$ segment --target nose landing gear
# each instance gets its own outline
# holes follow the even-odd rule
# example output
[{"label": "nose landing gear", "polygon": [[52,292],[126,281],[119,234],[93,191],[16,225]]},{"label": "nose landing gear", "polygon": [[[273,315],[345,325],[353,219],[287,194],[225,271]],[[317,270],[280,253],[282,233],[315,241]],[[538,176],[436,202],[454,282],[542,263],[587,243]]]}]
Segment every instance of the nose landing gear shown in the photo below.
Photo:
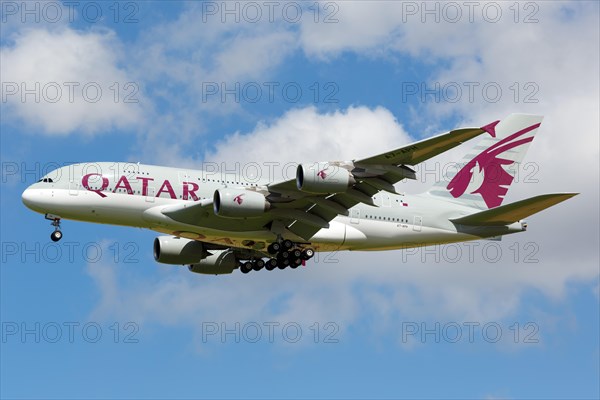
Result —
[{"label": "nose landing gear", "polygon": [[55,242],[59,241],[62,237],[62,232],[59,230],[55,230],[57,231],[52,232],[50,238],[51,236],[51,240]]},{"label": "nose landing gear", "polygon": [[50,235],[50,237],[53,242],[57,242],[61,239],[63,235],[60,229],[60,217],[55,215],[50,214],[46,214],[44,219],[50,220],[52,221],[51,225],[55,228],[54,232]]}]

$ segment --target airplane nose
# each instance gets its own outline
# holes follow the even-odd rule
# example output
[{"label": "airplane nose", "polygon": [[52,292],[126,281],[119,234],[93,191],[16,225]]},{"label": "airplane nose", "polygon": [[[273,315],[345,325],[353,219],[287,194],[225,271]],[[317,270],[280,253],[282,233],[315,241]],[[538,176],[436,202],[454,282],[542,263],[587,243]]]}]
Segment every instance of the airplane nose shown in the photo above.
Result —
[{"label": "airplane nose", "polygon": [[35,206],[36,191],[33,189],[27,188],[22,194],[22,201],[24,205],[31,209]]},{"label": "airplane nose", "polygon": [[51,190],[40,188],[33,185],[23,191],[22,196],[21,194],[23,204],[30,209],[37,212],[42,213],[46,213],[51,212],[52,206],[53,206]]}]

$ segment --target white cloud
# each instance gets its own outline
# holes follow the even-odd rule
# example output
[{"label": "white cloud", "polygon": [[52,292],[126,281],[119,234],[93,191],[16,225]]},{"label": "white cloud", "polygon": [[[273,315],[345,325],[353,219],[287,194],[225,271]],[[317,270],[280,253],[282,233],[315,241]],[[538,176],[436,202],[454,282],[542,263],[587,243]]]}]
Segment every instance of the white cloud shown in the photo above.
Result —
[{"label": "white cloud", "polygon": [[[345,52],[351,52],[373,55],[391,55],[396,51],[420,58],[422,62],[432,64],[440,60],[455,59],[462,57],[479,57],[481,53],[490,50],[488,44],[507,43],[507,62],[522,65],[519,58],[528,54],[516,51],[522,40],[530,40],[531,29],[536,25],[544,25],[551,29],[558,24],[573,27],[573,21],[583,17],[592,23],[597,15],[597,4],[585,2],[578,3],[563,1],[540,3],[501,3],[489,1],[473,3],[449,2],[419,2],[359,1],[336,3],[336,10],[323,8],[330,2],[321,1],[321,14],[334,16],[336,23],[315,22],[309,19],[302,20],[300,39],[304,51],[312,57],[331,58]],[[547,39],[542,45],[554,46],[555,42]]]},{"label": "white cloud", "polygon": [[259,123],[253,132],[246,134],[236,133],[225,138],[222,142],[218,143],[216,152],[206,155],[206,159],[210,161],[247,162],[298,162],[357,159],[387,151],[391,147],[400,147],[411,140],[390,110],[380,107],[373,109],[362,106],[322,114],[314,107],[309,107],[291,110],[275,121]]},{"label": "white cloud", "polygon": [[239,35],[233,38],[230,42],[225,44],[223,51],[215,57],[215,67],[212,74],[217,79],[228,81],[239,79],[254,79],[277,68],[282,62],[296,47],[294,37],[290,32],[281,31],[262,33],[261,35]]},{"label": "white cloud", "polygon": [[394,33],[402,22],[400,18],[402,6],[400,2],[367,2],[354,1],[337,3],[321,2],[321,18],[316,22],[310,19],[302,20],[300,39],[304,50],[308,55],[323,58],[328,58],[333,55],[337,55],[343,51],[368,52],[376,52],[390,44]]},{"label": "white cloud", "polygon": [[[2,86],[7,118],[21,121],[33,128],[41,128],[41,133],[64,135],[76,132],[94,133],[115,128],[124,130],[141,121],[142,113],[138,103],[127,103],[126,99],[141,99],[140,86],[124,69],[120,68],[119,41],[111,31],[81,32],[66,28],[52,29],[33,29],[14,34],[10,44],[2,46],[0,53],[2,60]],[[34,91],[30,95],[25,91]]]},{"label": "white cloud", "polygon": [[169,77],[169,85],[184,83],[190,90],[185,93],[196,98],[204,82],[232,82],[261,79],[281,65],[282,61],[297,48],[295,35],[282,24],[261,20],[257,23],[236,22],[231,18],[222,23],[220,18],[208,18],[203,13],[203,7],[197,3],[186,4],[184,10],[176,20],[165,22],[154,27],[143,34],[136,45],[135,61],[138,67],[150,81],[158,81],[163,77]]},{"label": "white cloud", "polygon": [[[265,90],[263,83],[273,81],[273,74],[298,47],[296,35],[279,22],[270,23],[264,19],[257,23],[237,22],[231,17],[223,24],[219,16],[205,17],[202,3],[193,2],[185,4],[184,9],[176,19],[163,22],[142,33],[132,46],[130,66],[143,79],[153,103],[149,108],[149,122],[140,136],[139,154],[135,154],[136,159],[143,158],[167,165],[193,166],[201,155],[187,152],[194,147],[192,143],[207,132],[206,125],[207,116],[219,116],[229,118],[233,113],[245,118],[242,102],[234,100],[242,94],[242,88],[248,81]],[[173,142],[173,132],[177,132],[177,143]]]}]

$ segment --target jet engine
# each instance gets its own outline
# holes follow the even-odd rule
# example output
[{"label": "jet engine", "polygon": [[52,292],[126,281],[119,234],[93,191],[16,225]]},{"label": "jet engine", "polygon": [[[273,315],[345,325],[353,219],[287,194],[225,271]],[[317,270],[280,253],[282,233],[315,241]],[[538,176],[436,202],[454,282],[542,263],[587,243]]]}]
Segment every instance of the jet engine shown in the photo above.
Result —
[{"label": "jet engine", "polygon": [[352,174],[345,168],[325,162],[321,162],[308,165],[300,164],[297,169],[296,180],[297,188],[302,191],[310,193],[320,194],[337,193],[344,192],[356,182]]},{"label": "jet engine", "polygon": [[211,250],[211,254],[197,263],[188,266],[189,271],[201,274],[212,274],[216,275],[221,274],[230,274],[238,267],[235,255],[233,251],[229,249],[226,250]]},{"label": "jet engine", "polygon": [[153,253],[155,260],[160,263],[180,265],[197,263],[207,256],[207,252],[202,243],[193,240],[171,236],[160,236],[154,239]]},{"label": "jet engine", "polygon": [[224,188],[225,189],[218,189],[214,192],[213,201],[213,206],[215,214],[222,217],[236,218],[251,217],[256,217],[261,216],[264,212],[270,208],[270,204],[262,194],[254,191],[244,190],[240,190]]}]

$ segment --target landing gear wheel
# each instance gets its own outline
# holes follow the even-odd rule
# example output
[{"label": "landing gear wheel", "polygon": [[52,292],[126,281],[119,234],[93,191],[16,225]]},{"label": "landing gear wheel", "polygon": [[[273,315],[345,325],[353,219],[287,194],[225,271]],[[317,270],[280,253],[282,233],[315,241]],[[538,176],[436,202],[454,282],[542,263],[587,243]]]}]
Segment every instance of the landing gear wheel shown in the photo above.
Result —
[{"label": "landing gear wheel", "polygon": [[268,253],[273,255],[277,253],[278,253],[281,248],[281,244],[277,242],[274,242],[270,244],[267,249]]},{"label": "landing gear wheel", "polygon": [[299,249],[295,249],[290,251],[290,257],[292,257],[294,259],[300,258],[302,254],[302,251]]},{"label": "landing gear wheel", "polygon": [[302,264],[302,260],[300,258],[296,258],[291,261],[290,267],[293,269],[295,269]]},{"label": "landing gear wheel", "polygon": [[54,242],[58,242],[62,237],[63,236],[61,231],[59,230],[55,230],[50,236],[52,241]]},{"label": "landing gear wheel", "polygon": [[282,252],[281,252],[278,257],[277,260],[279,269],[284,269],[288,266],[290,265],[290,260],[288,257],[288,252]]},{"label": "landing gear wheel", "polygon": [[257,259],[252,263],[252,267],[254,271],[260,271],[265,265],[265,261],[261,259]]},{"label": "landing gear wheel", "polygon": [[252,269],[252,263],[248,261],[240,264],[240,271],[245,274],[249,273]]},{"label": "landing gear wheel", "polygon": [[61,220],[59,216],[50,214],[45,214],[45,219],[53,221],[51,223],[51,224],[54,228],[54,232],[50,236],[52,241],[56,242],[60,240],[63,236],[61,231],[60,230],[60,224]]},{"label": "landing gear wheel", "polygon": [[308,260],[313,257],[315,253],[313,249],[309,248],[307,249],[305,249],[302,253],[302,259],[304,260]]},{"label": "landing gear wheel", "polygon": [[271,271],[275,269],[278,265],[278,263],[276,259],[274,258],[268,259],[265,266],[266,270]]},{"label": "landing gear wheel", "polygon": [[287,250],[291,249],[294,245],[294,243],[290,240],[284,240],[282,243],[283,248]]}]

